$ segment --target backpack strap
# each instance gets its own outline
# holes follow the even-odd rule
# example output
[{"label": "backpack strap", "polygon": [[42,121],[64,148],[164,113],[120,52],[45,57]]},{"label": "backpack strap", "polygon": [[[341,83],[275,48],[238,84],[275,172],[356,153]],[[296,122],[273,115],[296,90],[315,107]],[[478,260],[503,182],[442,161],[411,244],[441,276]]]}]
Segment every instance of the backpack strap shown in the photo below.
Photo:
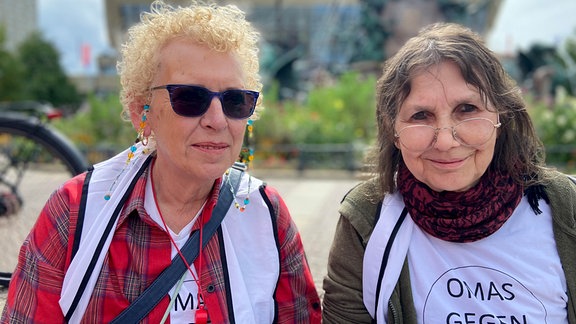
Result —
[{"label": "backpack strap", "polygon": [[94,169],[92,166],[87,172],[85,178],[82,188],[81,196],[76,224],[76,228],[72,244],[71,261],[79,250],[81,235],[82,237],[82,229],[84,224],[85,212],[86,208],[89,185],[90,181]]}]

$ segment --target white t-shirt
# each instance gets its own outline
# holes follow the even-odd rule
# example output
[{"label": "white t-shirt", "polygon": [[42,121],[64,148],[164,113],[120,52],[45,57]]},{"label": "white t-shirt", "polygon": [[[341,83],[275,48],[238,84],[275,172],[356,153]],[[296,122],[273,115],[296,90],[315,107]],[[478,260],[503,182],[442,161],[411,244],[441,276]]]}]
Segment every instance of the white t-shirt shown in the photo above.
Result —
[{"label": "white t-shirt", "polygon": [[[173,323],[196,323],[194,319],[198,301],[197,299],[198,287],[196,282],[188,270],[186,272],[181,286],[176,295],[175,292],[178,286],[178,283],[170,290],[169,295],[171,301],[170,320]],[[146,211],[155,222],[163,229],[164,226],[154,198],[152,185],[149,177],[146,186],[146,190],[144,206]],[[184,246],[191,233],[193,225],[202,211],[202,207],[193,220],[184,227],[179,233],[175,233],[169,228],[169,232],[177,246],[179,250]],[[178,253],[177,249],[172,245],[171,258],[174,258]],[[198,277],[194,264],[190,264],[194,276]]]},{"label": "white t-shirt", "polygon": [[535,215],[524,196],[519,205],[507,222],[496,232],[488,237],[471,243],[453,243],[444,241],[427,234],[415,225],[408,253],[412,290],[419,323],[427,324],[444,323],[450,324],[465,323],[568,323],[566,305],[568,299],[566,282],[554,240],[550,207],[546,204],[539,204],[543,214]]},{"label": "white t-shirt", "polygon": [[[237,323],[271,323],[275,317],[276,305],[274,298],[280,274],[280,257],[271,212],[266,203],[259,193],[259,189],[262,184],[260,180],[244,176],[238,190],[238,197],[247,197],[248,193],[254,194],[250,197],[249,214],[241,212],[235,208],[231,207],[221,225],[222,237],[226,259],[227,278],[229,282],[234,315]],[[197,306],[197,283],[193,281],[192,277],[187,271],[185,281],[175,297],[175,287],[169,292],[172,303],[170,311],[170,319],[172,323],[194,323],[195,310]],[[162,229],[164,227],[154,199],[151,182],[147,181],[144,207],[151,217]],[[186,242],[196,219],[194,219],[178,233],[170,232],[179,248]],[[178,252],[172,247],[172,258]],[[242,242],[242,244],[233,244],[233,242]],[[190,266],[196,275],[194,266]]]}]

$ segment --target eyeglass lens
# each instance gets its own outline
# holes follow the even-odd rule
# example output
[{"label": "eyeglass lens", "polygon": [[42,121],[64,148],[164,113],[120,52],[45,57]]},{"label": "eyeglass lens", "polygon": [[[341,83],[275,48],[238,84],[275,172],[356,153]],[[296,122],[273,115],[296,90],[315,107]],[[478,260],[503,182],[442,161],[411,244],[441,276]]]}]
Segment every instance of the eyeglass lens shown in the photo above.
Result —
[{"label": "eyeglass lens", "polygon": [[172,107],[176,114],[186,117],[199,117],[206,113],[214,96],[220,99],[224,113],[227,117],[235,119],[244,119],[250,117],[254,112],[259,93],[254,91],[234,89],[221,92],[213,92],[205,88],[199,86],[185,85],[165,85],[167,86],[153,88],[153,89],[164,88],[168,90]]},{"label": "eyeglass lens", "polygon": [[401,144],[408,149],[418,151],[423,151],[429,149],[435,142],[440,131],[446,129],[452,132],[454,139],[464,146],[472,147],[481,145],[487,142],[491,137],[494,131],[499,125],[495,125],[491,120],[483,118],[476,118],[465,120],[454,126],[439,129],[428,125],[414,125],[403,128],[397,135]]}]

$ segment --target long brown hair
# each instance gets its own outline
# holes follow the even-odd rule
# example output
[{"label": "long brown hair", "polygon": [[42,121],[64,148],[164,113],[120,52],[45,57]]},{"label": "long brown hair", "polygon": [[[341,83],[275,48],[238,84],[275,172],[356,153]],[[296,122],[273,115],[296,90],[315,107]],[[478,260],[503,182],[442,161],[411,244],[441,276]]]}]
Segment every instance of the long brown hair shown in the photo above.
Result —
[{"label": "long brown hair", "polygon": [[436,23],[421,30],[418,35],[412,38],[392,57],[385,62],[382,75],[377,84],[377,109],[376,113],[378,132],[377,140],[368,157],[367,163],[378,178],[381,191],[378,196],[396,191],[395,174],[402,159],[400,150],[394,145],[394,124],[400,107],[411,91],[411,82],[415,75],[425,69],[439,64],[444,61],[454,62],[459,68],[466,82],[478,89],[485,104],[490,102],[500,115],[501,126],[490,168],[507,172],[521,185],[531,185],[543,180],[541,172],[544,167],[544,148],[536,133],[527,111],[519,88],[516,83],[506,72],[496,56],[485,46],[480,36],[467,28],[453,23]]}]

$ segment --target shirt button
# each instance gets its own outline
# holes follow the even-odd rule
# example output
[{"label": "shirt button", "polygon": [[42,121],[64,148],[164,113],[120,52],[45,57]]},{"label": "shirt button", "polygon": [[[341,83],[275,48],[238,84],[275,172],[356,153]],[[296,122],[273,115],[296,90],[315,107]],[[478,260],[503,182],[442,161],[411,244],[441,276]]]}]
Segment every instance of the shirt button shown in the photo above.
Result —
[{"label": "shirt button", "polygon": [[213,293],[215,290],[215,286],[211,284],[207,286],[207,292],[209,293]]}]

